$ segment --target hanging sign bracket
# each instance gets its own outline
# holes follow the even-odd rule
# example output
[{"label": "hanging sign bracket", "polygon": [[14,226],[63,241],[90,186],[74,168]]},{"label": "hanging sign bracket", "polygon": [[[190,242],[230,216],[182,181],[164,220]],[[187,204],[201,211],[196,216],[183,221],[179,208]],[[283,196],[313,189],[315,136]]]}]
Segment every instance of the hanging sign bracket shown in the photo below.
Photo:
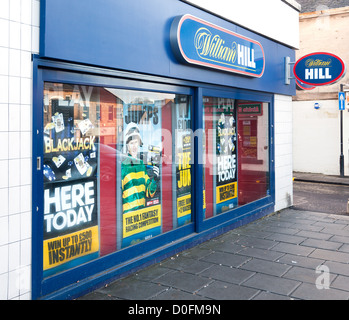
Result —
[{"label": "hanging sign bracket", "polygon": [[290,57],[286,56],[285,59],[285,83],[286,85],[290,85],[290,81],[291,79],[295,79],[295,77],[291,77],[291,65],[293,65],[297,62],[291,62],[291,61]]}]

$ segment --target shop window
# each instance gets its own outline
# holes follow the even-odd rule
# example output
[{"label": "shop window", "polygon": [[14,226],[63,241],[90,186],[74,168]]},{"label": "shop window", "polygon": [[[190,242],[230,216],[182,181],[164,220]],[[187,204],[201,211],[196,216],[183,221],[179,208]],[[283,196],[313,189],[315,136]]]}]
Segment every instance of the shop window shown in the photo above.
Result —
[{"label": "shop window", "polygon": [[268,103],[255,102],[205,96],[203,99],[204,105],[205,167],[204,172],[204,200],[205,218],[209,218],[240,206],[262,198],[269,194],[269,157],[268,114]]},{"label": "shop window", "polygon": [[191,194],[191,159],[192,155],[191,114],[191,97],[186,95],[128,90],[47,82],[44,86],[44,158],[43,171],[44,175],[43,256],[44,277],[49,276],[146,240],[192,222]]}]

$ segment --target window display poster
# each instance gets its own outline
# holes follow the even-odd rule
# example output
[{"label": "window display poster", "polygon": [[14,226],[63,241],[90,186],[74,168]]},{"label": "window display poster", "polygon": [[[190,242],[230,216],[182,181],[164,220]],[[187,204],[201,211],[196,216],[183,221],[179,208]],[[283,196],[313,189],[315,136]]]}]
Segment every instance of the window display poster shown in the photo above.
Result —
[{"label": "window display poster", "polygon": [[190,106],[187,101],[187,97],[178,97],[184,101],[179,100],[175,109],[176,111],[176,141],[175,147],[176,169],[176,183],[177,201],[176,205],[177,209],[177,225],[180,226],[191,222],[191,180],[192,146],[191,114],[190,110]]},{"label": "window display poster", "polygon": [[43,167],[44,187],[43,260],[44,277],[75,266],[99,256],[99,244],[97,188],[98,136],[94,133],[99,130],[96,122],[90,120],[87,113],[81,113],[76,110],[82,107],[78,104],[53,98],[45,111],[49,115],[45,118],[44,129],[44,162]]},{"label": "window display poster", "polygon": [[161,170],[161,152],[162,148],[161,143],[161,105],[162,101],[145,101],[139,102],[135,101],[130,103],[124,103],[123,109],[124,115],[124,157],[121,164],[122,188],[122,210],[123,216],[122,221],[123,227],[122,248],[150,238],[161,233],[162,225],[161,190],[160,180]]},{"label": "window display poster", "polygon": [[216,210],[217,214],[230,210],[238,205],[237,180],[237,166],[236,145],[237,141],[236,136],[236,114],[234,106],[234,102],[230,103],[225,103],[217,108],[215,113],[216,115]]},{"label": "window display poster", "polygon": [[44,196],[44,239],[43,252],[44,256],[43,260],[44,272],[46,276],[75,266],[92,259],[98,257],[99,245],[99,237],[97,215],[97,203],[96,198],[97,192],[96,179],[83,179],[79,181],[51,184],[45,185]]}]

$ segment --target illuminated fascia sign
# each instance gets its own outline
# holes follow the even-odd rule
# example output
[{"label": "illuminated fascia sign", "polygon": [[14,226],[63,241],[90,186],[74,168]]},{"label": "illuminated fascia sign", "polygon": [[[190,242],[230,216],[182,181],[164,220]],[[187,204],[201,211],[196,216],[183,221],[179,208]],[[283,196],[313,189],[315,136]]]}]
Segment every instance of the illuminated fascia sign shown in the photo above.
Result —
[{"label": "illuminated fascia sign", "polygon": [[212,68],[259,78],[263,75],[265,67],[265,59],[263,47],[259,42],[243,36],[195,17],[190,15],[185,15],[175,18],[172,24],[170,37],[172,49],[178,60],[192,64]]},{"label": "illuminated fascia sign", "polygon": [[297,80],[301,83],[312,86],[321,86],[333,84],[339,80],[344,76],[346,72],[346,68],[345,64],[342,59],[335,55],[330,53],[320,52],[315,52],[307,55],[301,58],[295,63],[293,71],[297,82]]}]

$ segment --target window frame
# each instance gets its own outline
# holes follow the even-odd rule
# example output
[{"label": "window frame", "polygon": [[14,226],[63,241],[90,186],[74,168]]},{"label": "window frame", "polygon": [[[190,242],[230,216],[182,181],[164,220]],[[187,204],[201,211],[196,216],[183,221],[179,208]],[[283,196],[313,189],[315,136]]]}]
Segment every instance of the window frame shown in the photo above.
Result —
[{"label": "window frame", "polygon": [[[34,76],[33,97],[33,137],[33,164],[40,164],[40,171],[33,165],[33,190],[32,194],[33,218],[33,234],[32,238],[33,248],[32,257],[33,279],[33,298],[46,295],[70,284],[79,281],[82,273],[88,277],[121,264],[140,255],[157,249],[181,238],[189,235],[195,232],[194,217],[190,223],[168,231],[153,238],[123,249],[118,250],[114,252],[60,273],[44,278],[43,275],[43,255],[42,251],[43,237],[43,208],[44,198],[42,173],[43,147],[43,99],[44,83],[47,82],[73,84],[143,91],[147,91],[188,95],[192,96],[192,105],[194,101],[193,89],[189,87],[180,86],[151,82],[142,82],[135,80],[114,77],[101,74],[84,74],[82,75],[71,70],[62,70],[46,68],[38,65]],[[193,106],[190,111],[193,112]]]},{"label": "window frame", "polygon": [[[180,251],[208,238],[214,230],[225,231],[241,225],[242,218],[246,223],[273,211],[275,200],[274,136],[274,99],[273,94],[263,93],[240,89],[148,75],[81,65],[43,59],[34,55],[33,60],[33,106],[32,201],[32,299],[63,297],[70,297],[88,288],[137,269],[150,263],[162,259],[176,251]],[[200,156],[202,152],[202,144],[199,137],[194,137],[194,150],[192,170],[192,222],[130,247],[122,249],[47,278],[43,278],[43,204],[44,186],[42,176],[43,142],[43,102],[44,82],[58,82],[74,84],[107,87],[123,89],[191,95],[192,99],[191,115],[193,132],[203,128],[203,96],[210,96],[246,100],[269,102],[269,180],[270,195],[256,201],[244,205],[205,220],[203,212],[203,165]],[[79,281],[83,273],[85,281]]]},{"label": "window frame", "polygon": [[[270,194],[262,198],[246,204],[242,205],[220,214],[204,220],[203,214],[197,218],[196,223],[198,232],[208,230],[218,225],[226,225],[231,224],[244,218],[248,218],[253,215],[258,208],[262,208],[275,203],[275,185],[274,148],[273,138],[274,136],[274,116],[273,118],[274,102],[273,95],[271,94],[248,91],[234,88],[222,89],[203,88],[201,92],[201,105],[203,110],[203,97],[209,97],[228,98],[238,100],[242,100],[255,101],[269,103],[268,113],[269,123],[268,133],[269,153],[269,186]],[[195,185],[202,190],[203,186],[203,181],[199,177],[203,176],[202,168],[200,168],[200,172],[197,172],[195,176],[199,180],[195,180]],[[204,115],[203,111],[200,117],[198,126],[203,129]]]}]

